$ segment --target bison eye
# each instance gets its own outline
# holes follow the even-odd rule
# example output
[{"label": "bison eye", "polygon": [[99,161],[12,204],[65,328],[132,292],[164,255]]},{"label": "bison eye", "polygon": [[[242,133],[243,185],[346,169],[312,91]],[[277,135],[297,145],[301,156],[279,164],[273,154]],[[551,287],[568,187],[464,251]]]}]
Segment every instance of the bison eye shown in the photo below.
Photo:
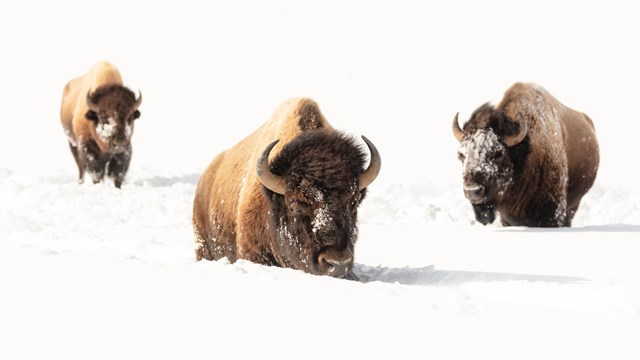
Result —
[{"label": "bison eye", "polygon": [[89,110],[85,115],[86,118],[95,122],[98,122],[99,120],[98,114],[95,111]]},{"label": "bison eye", "polygon": [[505,156],[505,152],[502,148],[501,150],[496,151],[493,156],[495,161],[499,162],[503,160]]},{"label": "bison eye", "polygon": [[458,159],[461,161],[464,161],[465,157],[463,153],[462,152],[458,152],[457,157],[458,155]]}]

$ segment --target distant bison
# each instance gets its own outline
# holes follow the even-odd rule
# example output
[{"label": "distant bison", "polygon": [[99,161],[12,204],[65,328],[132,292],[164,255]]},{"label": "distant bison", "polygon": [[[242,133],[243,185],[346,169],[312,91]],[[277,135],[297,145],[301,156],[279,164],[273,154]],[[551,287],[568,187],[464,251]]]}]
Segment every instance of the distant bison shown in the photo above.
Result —
[{"label": "distant bison", "polygon": [[68,82],[64,89],[61,110],[61,121],[69,142],[70,148],[79,170],[79,182],[83,183],[85,171],[89,173],[94,183],[102,181],[106,171],[108,176],[113,178],[116,187],[120,188],[129,167],[132,152],[131,143],[135,120],[140,116],[139,106],[142,100],[141,94],[136,98],[135,94],[124,86],[120,73],[114,65],[106,62],[98,62],[84,75]]},{"label": "distant bison", "polygon": [[354,247],[357,236],[357,210],[369,186],[378,175],[381,165],[379,153],[371,142],[363,138],[371,154],[370,165],[365,169],[366,155],[353,139],[333,129],[321,113],[316,103],[308,99],[292,99],[281,105],[271,119],[238,144],[215,157],[199,180],[194,198],[193,218],[196,246],[196,259],[215,260],[226,257],[232,262],[243,259],[262,264],[297,269],[313,274],[352,278]]},{"label": "distant bison", "polygon": [[508,90],[497,107],[486,104],[477,109],[461,130],[456,116],[453,122],[453,132],[457,140],[461,143],[458,154],[463,166],[464,193],[473,206],[476,220],[485,225],[494,222],[496,210],[504,226],[556,227],[570,226],[582,198],[594,183],[599,165],[599,150],[593,123],[588,116],[565,106],[541,87],[534,84],[516,83]]}]

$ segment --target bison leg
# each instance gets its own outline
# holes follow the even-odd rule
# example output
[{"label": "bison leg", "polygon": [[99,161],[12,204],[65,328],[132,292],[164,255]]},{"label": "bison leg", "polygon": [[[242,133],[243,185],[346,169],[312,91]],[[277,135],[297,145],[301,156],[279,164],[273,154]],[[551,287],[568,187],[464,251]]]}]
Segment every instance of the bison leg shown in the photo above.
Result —
[{"label": "bison leg", "polygon": [[571,227],[572,221],[579,207],[580,203],[579,201],[577,204],[572,207],[568,209],[567,214],[565,221],[565,225],[563,226],[570,227]]},{"label": "bison leg", "polygon": [[113,178],[114,182],[116,188],[121,188],[122,183],[128,170],[130,162],[131,154],[131,150],[120,153],[113,156],[108,165],[107,173],[109,177]]},{"label": "bison leg", "polygon": [[195,241],[196,245],[195,252],[196,261],[199,261],[203,259],[211,261],[216,259],[212,256],[208,245],[209,245],[205,240],[200,238],[197,235]]},{"label": "bison leg", "polygon": [[548,200],[530,204],[525,208],[526,218],[520,226],[539,227],[556,227],[569,226],[565,224],[570,223],[570,220],[567,216],[568,212],[566,209],[566,203],[553,201],[554,200]]},{"label": "bison leg", "polygon": [[103,179],[105,170],[105,161],[102,156],[98,147],[94,142],[88,142],[80,147],[78,155],[80,160],[85,164],[85,168],[91,176],[94,184],[99,182]]},{"label": "bison leg", "polygon": [[69,146],[73,156],[78,168],[78,183],[81,184],[84,182],[84,167],[79,158],[78,151],[77,147],[75,146],[70,142],[69,141]]}]

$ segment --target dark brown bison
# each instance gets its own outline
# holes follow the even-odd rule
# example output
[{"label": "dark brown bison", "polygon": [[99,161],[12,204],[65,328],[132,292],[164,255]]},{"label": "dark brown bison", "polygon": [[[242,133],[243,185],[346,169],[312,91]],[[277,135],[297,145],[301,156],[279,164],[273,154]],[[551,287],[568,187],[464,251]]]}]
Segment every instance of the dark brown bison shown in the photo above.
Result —
[{"label": "dark brown bison", "polygon": [[599,150],[593,123],[588,116],[565,106],[541,87],[535,84],[515,83],[506,93],[497,107],[486,104],[477,109],[461,130],[456,116],[453,122],[453,132],[460,145],[458,155],[463,165],[464,194],[473,206],[476,220],[485,225],[494,222],[496,210],[504,226],[556,227],[570,226],[582,198],[594,183],[599,165]]},{"label": "dark brown bison", "polygon": [[140,116],[139,106],[142,100],[141,95],[136,98],[135,94],[123,85],[120,73],[114,65],[106,62],[98,62],[84,75],[68,82],[64,89],[61,110],[61,121],[69,142],[70,148],[79,170],[79,182],[83,183],[85,171],[89,173],[94,183],[100,182],[106,174],[113,179],[116,187],[120,188],[129,167],[132,152],[131,143],[135,120]]},{"label": "dark brown bison", "polygon": [[293,99],[281,104],[270,120],[238,144],[215,157],[201,177],[197,186],[193,210],[193,222],[196,246],[196,259],[216,260],[225,257],[232,262],[243,259],[262,264],[297,269],[313,274],[341,277],[353,277],[354,244],[357,238],[357,209],[365,195],[367,186],[377,177],[381,164],[380,156],[374,145],[363,137],[371,154],[370,165],[364,169],[366,155],[352,138],[334,130],[321,113],[316,103],[308,99]]}]

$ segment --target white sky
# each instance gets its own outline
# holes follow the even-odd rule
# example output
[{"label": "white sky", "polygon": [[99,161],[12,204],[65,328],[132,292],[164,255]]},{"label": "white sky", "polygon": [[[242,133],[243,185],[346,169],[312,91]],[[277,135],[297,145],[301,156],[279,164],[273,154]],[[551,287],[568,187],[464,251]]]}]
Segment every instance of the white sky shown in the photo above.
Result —
[{"label": "white sky", "polygon": [[640,28],[632,1],[551,1],[524,2],[502,1],[450,1],[446,2],[392,1],[190,1],[151,3],[144,1],[26,1],[0,4],[0,33],[2,37],[0,67],[3,140],[0,144],[0,167],[35,169],[65,169],[75,176],[76,170],[59,123],[60,96],[65,82],[85,72],[95,61],[105,59],[118,65],[128,86],[143,91],[142,117],[135,128],[133,168],[178,168],[198,172],[218,153],[246,136],[268,118],[279,103],[290,97],[314,97],[333,126],[356,135],[365,134],[378,146],[384,161],[382,179],[389,182],[458,181],[461,169],[455,155],[457,145],[449,126],[457,111],[465,121],[474,109],[487,101],[497,102],[513,81],[538,82],[568,106],[586,112],[595,122],[603,156],[598,181],[615,182],[639,178],[637,171],[629,170],[629,152],[639,130],[637,110],[640,57],[637,35]]}]

